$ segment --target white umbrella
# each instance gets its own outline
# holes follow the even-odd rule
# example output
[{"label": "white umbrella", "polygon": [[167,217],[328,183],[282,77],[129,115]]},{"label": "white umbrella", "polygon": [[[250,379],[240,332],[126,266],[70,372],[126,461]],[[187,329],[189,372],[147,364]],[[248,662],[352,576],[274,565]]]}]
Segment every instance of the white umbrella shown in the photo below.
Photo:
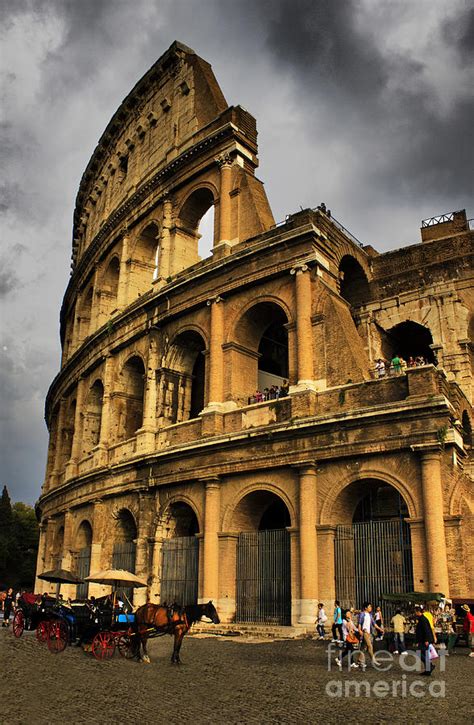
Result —
[{"label": "white umbrella", "polygon": [[113,592],[113,606],[115,609],[116,601],[116,589],[120,587],[120,586],[125,587],[137,588],[147,586],[147,582],[141,579],[133,573],[126,570],[118,569],[109,569],[89,575],[84,580],[112,586]]}]

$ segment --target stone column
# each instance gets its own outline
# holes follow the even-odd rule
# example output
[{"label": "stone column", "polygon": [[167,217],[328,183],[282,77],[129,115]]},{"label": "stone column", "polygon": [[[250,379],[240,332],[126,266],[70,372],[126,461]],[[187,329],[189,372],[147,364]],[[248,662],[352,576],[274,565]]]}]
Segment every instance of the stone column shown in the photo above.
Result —
[{"label": "stone column", "polygon": [[151,562],[152,560],[151,569],[151,584],[149,589],[150,603],[156,603],[160,602],[161,586],[162,553],[162,546],[163,540],[160,536],[156,538],[151,538],[149,541],[151,548]]},{"label": "stone column", "polygon": [[63,432],[65,422],[66,408],[66,399],[61,397],[59,404],[59,409],[57,421],[55,458],[53,470],[51,488],[55,485],[62,469],[62,454]]},{"label": "stone column", "polygon": [[66,465],[66,480],[77,475],[78,469],[78,463],[81,457],[82,447],[82,432],[84,413],[84,403],[86,382],[84,378],[80,377],[77,384],[76,395],[76,404],[74,424],[74,431],[70,459]]},{"label": "stone column", "polygon": [[319,601],[326,603],[326,607],[335,600],[335,559],[334,544],[336,532],[336,526],[328,524],[317,525],[317,540],[319,568],[319,578],[318,589]]},{"label": "stone column", "polygon": [[228,254],[230,250],[231,230],[231,199],[230,195],[232,188],[232,157],[225,153],[216,158],[220,171],[219,217],[219,235],[218,242],[214,247],[214,252],[218,246],[221,255]]},{"label": "stone column", "polygon": [[35,586],[34,591],[39,593],[44,585],[43,581],[37,578],[39,574],[46,570],[45,564],[46,552],[46,543],[47,525],[45,521],[44,521],[39,524],[39,538],[37,559],[36,570],[36,575]]},{"label": "stone column", "polygon": [[73,544],[72,539],[73,515],[71,509],[66,509],[64,516],[64,532],[63,543],[62,568],[69,570],[72,568],[72,550]]},{"label": "stone column", "polygon": [[316,469],[314,463],[298,467],[299,479],[299,535],[300,557],[300,623],[313,624],[315,619],[315,614],[317,610],[318,580],[318,560],[316,527],[317,509],[317,492]]},{"label": "stone column", "polygon": [[294,267],[290,273],[295,275],[296,313],[297,351],[298,385],[301,388],[314,388],[313,335],[311,317],[312,296],[310,271],[308,265],[302,264]]},{"label": "stone column", "polygon": [[143,416],[143,423],[140,431],[137,431],[137,451],[141,452],[154,450],[156,426],[157,388],[156,376],[158,365],[158,347],[155,339],[150,339],[146,372],[145,377],[144,409]]},{"label": "stone column", "polygon": [[110,354],[105,358],[104,375],[103,380],[104,390],[102,405],[100,431],[98,447],[99,460],[98,461],[99,465],[106,465],[108,456],[107,451],[111,441],[112,396],[113,390],[114,357]]},{"label": "stone column", "polygon": [[[100,498],[94,501],[92,534],[90,568],[91,575],[108,567],[102,565],[102,544],[104,536],[103,533],[106,528],[106,523],[104,519],[106,512],[104,503]],[[90,596],[101,597],[105,592],[103,586],[97,583],[90,582],[88,591]]]},{"label": "stone column", "polygon": [[223,399],[223,382],[224,378],[223,363],[224,322],[224,302],[222,298],[218,296],[207,302],[211,309],[210,332],[209,361],[209,400],[206,407],[212,409],[220,409]]},{"label": "stone column", "polygon": [[219,574],[218,570],[219,558],[219,548],[218,537],[220,513],[220,482],[218,478],[204,480],[205,488],[204,542],[203,582],[202,601],[214,600],[216,603],[218,599],[218,586]]},{"label": "stone column", "polygon": [[171,274],[171,239],[172,217],[172,211],[173,205],[169,195],[165,194],[163,198],[163,215],[161,237],[159,246],[158,267],[158,279],[166,283],[167,279]]},{"label": "stone column", "polygon": [[127,306],[129,274],[129,260],[130,256],[129,249],[129,238],[128,233],[126,230],[123,236],[120,263],[120,271],[117,295],[117,308],[120,310]]},{"label": "stone column", "polygon": [[[154,500],[149,493],[144,491],[139,494],[139,512],[137,525],[138,525],[136,545],[135,574],[145,581],[149,582],[149,536],[154,510]],[[140,587],[135,590],[133,600],[135,606],[139,606],[146,603],[147,599],[147,587]]]},{"label": "stone column", "polygon": [[449,597],[449,584],[446,543],[445,535],[443,497],[441,475],[441,452],[437,450],[428,450],[421,453],[421,473],[427,559],[430,591],[443,593]]}]

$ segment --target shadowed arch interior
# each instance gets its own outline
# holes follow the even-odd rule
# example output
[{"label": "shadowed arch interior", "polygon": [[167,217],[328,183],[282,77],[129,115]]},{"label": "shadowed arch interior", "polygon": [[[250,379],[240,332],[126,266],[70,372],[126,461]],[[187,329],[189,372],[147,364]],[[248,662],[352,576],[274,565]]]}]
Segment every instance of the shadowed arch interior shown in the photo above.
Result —
[{"label": "shadowed arch interior", "polygon": [[187,330],[177,335],[170,348],[167,358],[167,366],[161,370],[161,387],[163,388],[161,416],[170,423],[178,423],[198,416],[204,406],[205,398],[205,379],[206,371],[204,351],[206,346],[202,337],[196,330]]},{"label": "shadowed arch interior", "polygon": [[371,298],[370,293],[370,289],[367,277],[360,263],[353,256],[347,255],[342,258],[339,266],[340,292],[341,296],[352,306],[357,306],[369,302]]},{"label": "shadowed arch interior", "polygon": [[387,331],[389,348],[387,357],[393,357],[396,353],[407,361],[411,357],[422,356],[427,363],[436,363],[433,351],[430,346],[433,342],[433,338],[430,330],[425,326],[410,320],[398,324]]},{"label": "shadowed arch interior", "polygon": [[122,395],[124,402],[124,408],[121,425],[122,438],[127,439],[135,435],[136,431],[141,428],[143,421],[144,391],[145,389],[145,370],[143,360],[138,356],[132,356],[124,366],[122,373],[123,380],[122,382],[124,391]]},{"label": "shadowed arch interior", "polygon": [[103,404],[104,388],[101,380],[96,380],[91,387],[87,399],[83,427],[82,442],[83,450],[83,454],[88,454],[98,444],[100,439],[101,421],[102,408]]}]

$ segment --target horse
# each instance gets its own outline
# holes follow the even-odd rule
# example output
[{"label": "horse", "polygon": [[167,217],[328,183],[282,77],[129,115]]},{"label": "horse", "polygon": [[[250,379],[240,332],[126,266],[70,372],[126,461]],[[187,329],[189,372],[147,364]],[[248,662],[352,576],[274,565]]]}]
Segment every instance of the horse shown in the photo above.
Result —
[{"label": "horse", "polygon": [[[171,660],[172,664],[180,664],[180,650],[184,636],[195,622],[199,621],[206,616],[213,624],[219,624],[220,620],[216,609],[213,603],[210,601],[204,604],[188,605],[181,607],[175,604],[169,606],[165,605],[147,604],[143,605],[136,610],[134,632],[131,637],[134,656],[140,661],[149,663],[150,659],[147,652],[147,641],[149,636],[155,636],[169,634],[174,636],[174,645]],[[142,647],[143,657],[140,651]]]}]

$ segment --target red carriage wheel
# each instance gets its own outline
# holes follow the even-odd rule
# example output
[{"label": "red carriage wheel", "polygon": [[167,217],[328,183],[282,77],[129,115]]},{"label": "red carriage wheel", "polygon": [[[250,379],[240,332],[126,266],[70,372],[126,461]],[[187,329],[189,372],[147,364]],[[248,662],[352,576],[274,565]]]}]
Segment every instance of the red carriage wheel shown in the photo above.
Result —
[{"label": "red carriage wheel", "polygon": [[63,651],[67,645],[69,637],[66,623],[60,620],[55,620],[50,622],[47,631],[47,641],[48,649],[53,653],[58,653]]},{"label": "red carriage wheel", "polygon": [[126,659],[130,659],[134,657],[133,647],[132,640],[130,636],[126,634],[119,636],[117,643],[117,647],[120,655]]},{"label": "red carriage wheel", "polygon": [[110,632],[102,632],[97,633],[92,641],[92,652],[96,659],[101,660],[111,658],[114,654],[116,645],[114,635]]},{"label": "red carriage wheel", "polygon": [[48,636],[49,622],[45,620],[39,620],[36,631],[36,637],[38,642],[43,643],[47,642]]},{"label": "red carriage wheel", "polygon": [[18,609],[15,613],[12,626],[14,636],[18,638],[22,636],[25,626],[25,618],[22,610]]}]

